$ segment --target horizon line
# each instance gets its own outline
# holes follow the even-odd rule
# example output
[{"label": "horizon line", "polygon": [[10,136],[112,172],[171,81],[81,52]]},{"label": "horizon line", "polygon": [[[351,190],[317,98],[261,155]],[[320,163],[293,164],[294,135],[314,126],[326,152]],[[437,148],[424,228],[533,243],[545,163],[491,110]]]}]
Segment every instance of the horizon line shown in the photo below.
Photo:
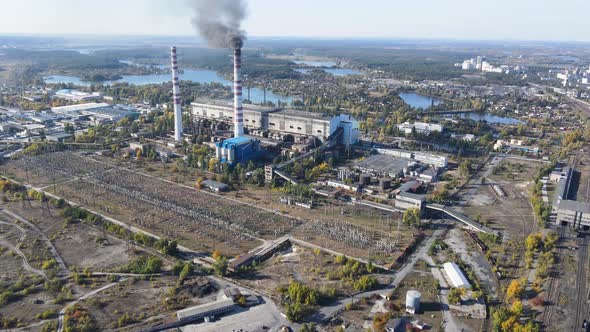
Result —
[{"label": "horizon line", "polygon": [[[268,40],[272,39],[279,40],[314,40],[337,41],[428,41],[433,42],[437,41],[464,42],[479,42],[514,43],[518,42],[539,43],[547,42],[556,43],[590,44],[590,40],[543,39],[509,38],[494,37],[474,38],[450,37],[444,37],[430,38],[426,37],[364,36],[306,36],[286,35],[282,36],[270,35],[250,35],[246,38],[253,40]],[[50,37],[104,37],[135,38],[139,37],[148,38],[194,38],[201,42],[207,42],[197,35],[183,34],[174,35],[172,34],[136,34],[132,33],[120,34],[84,33],[42,33],[20,32],[0,32],[0,37],[7,36],[13,36],[37,38]]]}]

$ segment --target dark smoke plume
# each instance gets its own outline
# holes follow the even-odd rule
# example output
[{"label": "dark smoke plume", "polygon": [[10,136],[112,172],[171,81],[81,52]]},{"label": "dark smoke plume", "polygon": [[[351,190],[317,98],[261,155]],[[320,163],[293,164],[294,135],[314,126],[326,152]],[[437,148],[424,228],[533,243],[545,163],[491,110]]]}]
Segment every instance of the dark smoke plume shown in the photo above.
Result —
[{"label": "dark smoke plume", "polygon": [[244,0],[190,0],[195,11],[195,16],[192,20],[192,23],[203,38],[207,40],[209,46],[219,48],[241,48],[246,37],[245,31],[241,29],[241,24],[246,15],[246,5]]}]

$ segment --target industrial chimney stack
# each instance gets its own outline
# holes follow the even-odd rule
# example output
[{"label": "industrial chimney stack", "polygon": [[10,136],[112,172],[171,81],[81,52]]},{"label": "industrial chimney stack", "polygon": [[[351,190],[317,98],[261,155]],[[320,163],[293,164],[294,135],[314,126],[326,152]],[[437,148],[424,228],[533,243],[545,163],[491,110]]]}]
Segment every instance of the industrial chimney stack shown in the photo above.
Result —
[{"label": "industrial chimney stack", "polygon": [[174,111],[175,130],[174,135],[175,141],[180,142],[182,138],[183,129],[182,124],[182,111],[180,95],[179,86],[178,67],[176,47],[172,45],[171,50],[172,79],[173,87]]},{"label": "industrial chimney stack", "polygon": [[234,137],[239,137],[244,135],[243,124],[243,114],[242,97],[242,93],[241,68],[241,45],[236,45],[234,49],[234,123]]}]

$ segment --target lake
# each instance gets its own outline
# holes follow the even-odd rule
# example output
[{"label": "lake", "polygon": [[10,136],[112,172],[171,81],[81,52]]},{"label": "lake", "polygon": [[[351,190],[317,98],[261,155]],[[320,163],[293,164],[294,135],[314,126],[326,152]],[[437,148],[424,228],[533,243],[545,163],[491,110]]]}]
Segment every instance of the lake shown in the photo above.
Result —
[{"label": "lake", "polygon": [[442,100],[438,98],[423,95],[413,92],[402,92],[398,94],[404,102],[412,107],[417,108],[427,109],[434,105],[438,105],[442,103]]},{"label": "lake", "polygon": [[500,124],[512,125],[525,124],[525,122],[514,118],[506,117],[499,116],[491,113],[485,112],[464,112],[466,113],[461,113],[450,115],[449,117],[474,120],[475,121],[485,121],[489,123]]},{"label": "lake", "polygon": [[[359,71],[351,69],[339,68],[318,68],[326,72],[335,76],[339,76],[358,75],[363,74]],[[296,71],[305,74],[309,73],[313,69],[305,68],[299,68],[297,69],[293,69]]]},{"label": "lake", "polygon": [[[489,123],[512,125],[523,124],[526,122],[513,118],[500,116],[486,112],[466,112],[464,113],[460,113],[449,115],[445,115],[445,117],[451,117],[464,119],[468,119],[476,121],[485,121]],[[399,95],[402,100],[409,105],[415,108],[421,108],[425,110],[429,108],[432,104],[437,105],[442,103],[441,99],[435,97],[431,97],[412,92],[401,92]]]},{"label": "lake", "polygon": [[[161,84],[171,82],[171,74],[163,74],[155,75],[124,75],[121,79],[113,81],[97,82],[91,82],[83,81],[78,77],[58,75],[53,75],[44,77],[45,83],[59,83],[72,84],[80,86],[88,86],[95,84],[110,85],[116,83],[126,83],[140,86],[152,84]],[[233,82],[227,80],[221,75],[215,71],[202,69],[185,69],[180,76],[181,81],[188,81],[205,84],[210,83],[218,83],[227,86],[233,86]],[[274,93],[268,90],[266,92],[266,101],[270,101],[277,104],[277,100],[283,103],[291,104],[295,98]],[[254,103],[263,103],[264,99],[264,90],[259,88],[250,88],[250,100]],[[244,98],[248,98],[248,93],[246,88],[244,88]],[[133,64],[131,61],[127,64]]]}]

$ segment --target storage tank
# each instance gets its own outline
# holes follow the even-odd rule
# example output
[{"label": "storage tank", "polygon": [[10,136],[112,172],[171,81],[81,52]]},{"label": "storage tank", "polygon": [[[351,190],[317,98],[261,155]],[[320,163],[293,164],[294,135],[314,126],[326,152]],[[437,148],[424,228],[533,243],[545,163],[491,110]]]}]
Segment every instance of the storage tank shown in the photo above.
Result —
[{"label": "storage tank", "polygon": [[371,176],[368,174],[361,174],[360,177],[359,183],[362,185],[369,185],[371,181]]},{"label": "storage tank", "polygon": [[407,292],[406,299],[406,312],[413,314],[419,312],[421,297],[421,296],[420,292],[414,290],[410,290]]},{"label": "storage tank", "polygon": [[380,187],[384,190],[389,189],[391,186],[391,179],[387,178],[381,178],[379,181],[379,183]]}]

